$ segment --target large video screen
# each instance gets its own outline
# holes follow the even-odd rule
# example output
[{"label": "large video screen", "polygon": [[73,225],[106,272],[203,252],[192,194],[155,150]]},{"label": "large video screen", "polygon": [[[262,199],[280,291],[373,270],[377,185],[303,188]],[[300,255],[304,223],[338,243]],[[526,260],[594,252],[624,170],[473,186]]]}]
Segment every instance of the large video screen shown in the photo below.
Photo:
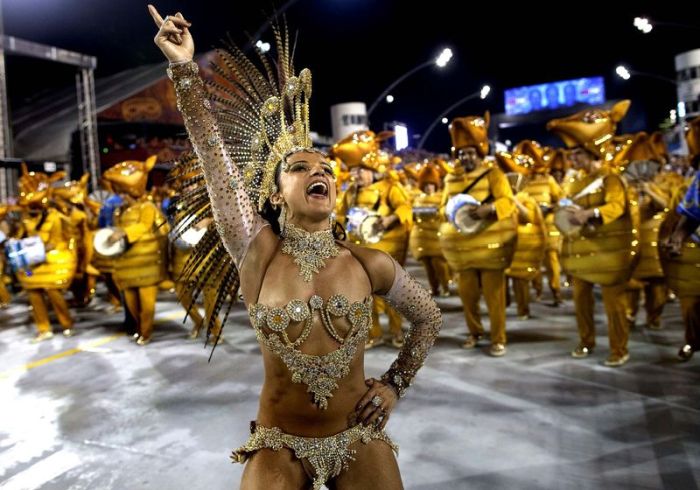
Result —
[{"label": "large video screen", "polygon": [[583,78],[508,89],[505,93],[505,109],[507,115],[518,115],[538,111],[552,110],[575,105],[581,103],[594,105],[605,103],[605,90],[603,77],[589,77]]}]

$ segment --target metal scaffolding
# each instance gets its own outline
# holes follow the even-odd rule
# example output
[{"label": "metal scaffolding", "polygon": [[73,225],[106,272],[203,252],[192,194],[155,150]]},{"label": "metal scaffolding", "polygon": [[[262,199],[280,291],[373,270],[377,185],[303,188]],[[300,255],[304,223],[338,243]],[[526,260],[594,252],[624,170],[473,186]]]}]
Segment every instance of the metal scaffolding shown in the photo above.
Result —
[{"label": "metal scaffolding", "polygon": [[[100,176],[94,73],[98,61],[95,57],[4,35],[2,15],[2,4],[0,0],[0,123],[2,127],[0,131],[0,159],[8,159],[13,157],[11,126],[8,112],[5,61],[5,54],[19,55],[77,66],[79,70],[76,76],[76,85],[79,114],[78,129],[79,127],[83,162],[90,171],[92,188],[97,189]],[[1,168],[0,173],[0,202],[6,201],[8,197],[14,194],[14,180],[11,168]]]}]

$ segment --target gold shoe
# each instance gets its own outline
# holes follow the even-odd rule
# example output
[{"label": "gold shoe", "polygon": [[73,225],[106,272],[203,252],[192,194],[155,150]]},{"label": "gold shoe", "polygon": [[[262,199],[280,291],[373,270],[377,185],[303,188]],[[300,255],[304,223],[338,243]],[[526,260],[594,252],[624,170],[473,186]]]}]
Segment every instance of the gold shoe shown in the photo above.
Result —
[{"label": "gold shoe", "polygon": [[189,332],[188,337],[188,339],[192,340],[196,340],[199,336],[200,332],[200,329],[196,328],[194,328]]},{"label": "gold shoe", "polygon": [[467,349],[471,349],[476,347],[478,343],[482,338],[484,336],[480,335],[477,335],[469,334],[468,333],[467,338],[463,344],[462,343],[462,348]]},{"label": "gold shoe", "polygon": [[404,337],[405,336],[402,335],[398,336],[394,336],[391,341],[392,346],[397,349],[399,349],[403,348],[404,344]]},{"label": "gold shoe", "polygon": [[686,344],[679,350],[678,355],[679,359],[684,362],[690,360],[694,354],[694,350],[691,345],[687,344]]},{"label": "gold shoe", "polygon": [[519,315],[518,318],[519,320],[523,321],[531,319],[529,314],[524,314],[526,315]]},{"label": "gold shoe", "polygon": [[66,328],[68,329],[64,329],[62,333],[64,337],[72,337],[74,334],[74,330],[70,328]]},{"label": "gold shoe", "polygon": [[151,341],[151,337],[149,337],[139,336],[139,337],[136,341],[137,344],[141,346],[145,346],[147,344]]},{"label": "gold shoe", "polygon": [[585,358],[589,356],[593,352],[593,348],[582,345],[578,345],[571,353],[571,356],[578,359]]},{"label": "gold shoe", "polygon": [[140,337],[140,335],[137,331],[137,333],[135,333],[130,336],[131,340],[137,341]]},{"label": "gold shoe", "polygon": [[51,339],[54,335],[52,331],[45,331],[47,332],[42,332],[38,334],[32,339],[32,343],[37,343],[41,342],[45,340]]},{"label": "gold shoe", "polygon": [[373,348],[384,344],[384,342],[383,338],[377,338],[375,339],[368,339],[365,344],[365,350],[368,350]]},{"label": "gold shoe", "polygon": [[629,353],[622,356],[612,355],[604,362],[605,366],[612,367],[619,367],[625,364],[629,359]]},{"label": "gold shoe", "polygon": [[489,355],[493,357],[501,357],[505,355],[507,351],[505,344],[497,343],[493,344],[492,344],[489,351]]}]

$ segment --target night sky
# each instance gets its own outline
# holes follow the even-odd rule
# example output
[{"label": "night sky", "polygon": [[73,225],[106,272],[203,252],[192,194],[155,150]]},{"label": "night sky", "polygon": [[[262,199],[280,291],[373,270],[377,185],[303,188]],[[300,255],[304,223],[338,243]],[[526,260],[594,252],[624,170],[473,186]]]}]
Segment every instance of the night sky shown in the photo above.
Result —
[{"label": "night sky", "polygon": [[[383,121],[399,120],[408,124],[411,134],[420,133],[449,105],[487,83],[493,88],[487,100],[472,100],[449,117],[479,113],[487,109],[494,113],[504,111],[504,88],[589,76],[604,75],[608,100],[627,98],[633,99],[630,128],[655,130],[676,104],[675,86],[657,80],[635,77],[625,83],[613,73],[620,62],[635,70],[675,79],[674,55],[700,46],[700,2],[561,2],[554,4],[510,1],[511,7],[502,2],[411,1],[385,0],[299,0],[286,12],[290,25],[298,31],[296,67],[309,67],[315,76],[311,124],[317,132],[330,135],[330,104],[349,101],[364,101],[369,105],[394,79],[419,63],[437,55],[443,47],[450,47],[456,55],[447,69],[428,68],[409,79],[392,92],[396,99],[392,105],[382,103],[372,117],[373,129],[380,130]],[[97,78],[141,64],[160,61],[162,57],[152,40],[156,30],[146,9],[146,2],[133,0],[2,0],[6,34],[98,56]],[[239,44],[247,40],[245,32],[254,33],[272,9],[272,2],[155,0],[154,4],[164,14],[180,11],[193,23],[192,31],[198,53],[215,46],[228,31]],[[11,107],[19,107],[40,92],[74,83],[73,68],[8,56],[7,67]],[[633,17],[644,14],[658,21],[695,25],[695,29],[659,25],[651,34],[643,35],[632,26]],[[430,150],[445,151],[450,147],[446,126],[439,126],[425,145]]]}]

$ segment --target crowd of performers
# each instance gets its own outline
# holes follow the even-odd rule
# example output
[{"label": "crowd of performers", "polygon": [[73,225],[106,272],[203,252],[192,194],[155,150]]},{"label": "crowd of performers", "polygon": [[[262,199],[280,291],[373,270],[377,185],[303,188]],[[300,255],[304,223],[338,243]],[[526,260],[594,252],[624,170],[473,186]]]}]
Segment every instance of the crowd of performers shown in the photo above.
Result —
[{"label": "crowd of performers", "polygon": [[[616,134],[617,124],[626,114],[630,102],[621,101],[608,110],[588,110],[548,122],[547,128],[563,139],[564,148],[549,148],[530,140],[521,141],[509,152],[493,152],[489,144],[489,114],[456,118],[450,123],[451,155],[414,162],[383,151],[382,142],[391,134],[360,131],[348,136],[328,149],[335,168],[338,196],[335,219],[344,227],[348,240],[387,252],[403,265],[409,254],[423,265],[434,296],[449,296],[454,289],[460,297],[468,332],[462,347],[473,350],[486,337],[479,306],[483,294],[490,322],[490,356],[506,354],[506,306],[512,299],[522,320],[530,316],[530,301],[542,297],[545,277],[555,307],[563,303],[562,287],[571,287],[580,342],[570,354],[577,359],[589,356],[595,347],[594,286],[599,285],[607,319],[609,342],[608,366],[622,366],[628,359],[628,336],[643,302],[647,328],[660,330],[663,307],[673,297],[680,302],[686,340],[677,355],[687,361],[700,346],[700,195],[697,168],[700,157],[700,118],[690,121],[686,136],[689,157],[671,158],[660,133]],[[157,295],[160,290],[174,290],[194,323],[190,338],[198,338],[204,324],[214,324],[207,341],[221,341],[217,303],[218,277],[193,285],[188,266],[193,247],[215,224],[209,219],[199,219],[182,234],[173,226],[178,196],[193,180],[194,175],[171,174],[167,191],[146,188],[156,157],[143,161],[124,161],[105,171],[100,180],[107,196],[98,202],[88,197],[87,174],[78,181],[66,181],[65,174],[21,171],[17,201],[0,205],[0,239],[4,246],[0,276],[0,306],[12,301],[11,291],[25,291],[37,330],[35,342],[52,338],[49,303],[64,335],[71,336],[74,330],[71,308],[86,308],[95,294],[97,280],[105,281],[108,302],[125,312],[125,328],[139,346],[152,339]],[[387,342],[399,349],[403,344],[402,316],[378,297],[373,303],[373,324],[366,348]],[[384,334],[379,318],[388,316],[388,335]]]}]

